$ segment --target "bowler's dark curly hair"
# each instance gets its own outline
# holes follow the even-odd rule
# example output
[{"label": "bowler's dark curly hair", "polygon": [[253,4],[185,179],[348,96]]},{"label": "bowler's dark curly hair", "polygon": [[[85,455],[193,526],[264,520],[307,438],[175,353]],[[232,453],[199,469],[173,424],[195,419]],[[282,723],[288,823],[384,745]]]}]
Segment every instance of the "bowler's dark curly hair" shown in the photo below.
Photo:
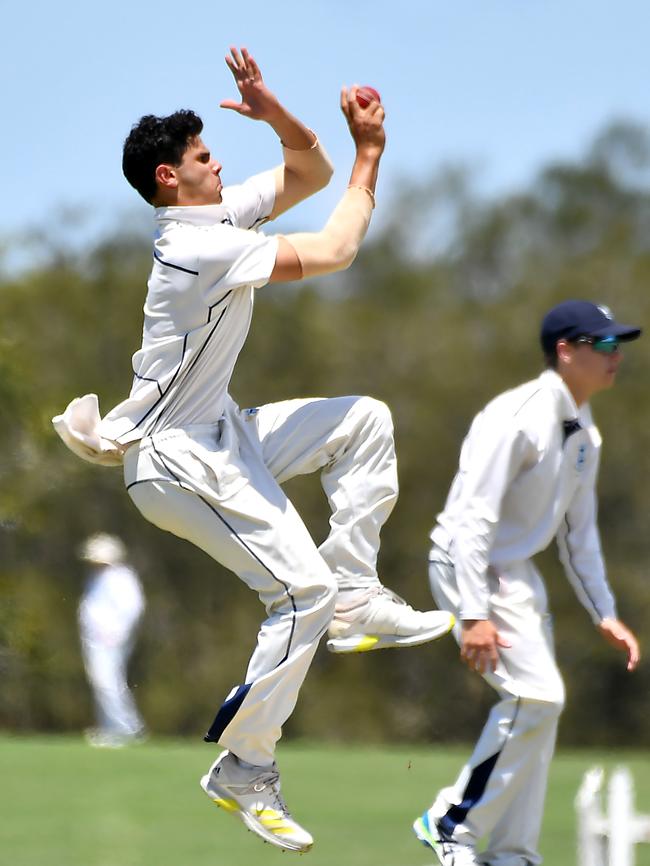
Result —
[{"label": "bowler's dark curly hair", "polygon": [[193,139],[200,135],[203,128],[203,123],[200,117],[190,110],[180,110],[164,118],[151,115],[144,116],[132,128],[124,144],[122,166],[125,177],[147,202],[152,203],[157,191],[155,172],[158,165],[165,163],[175,166],[179,165],[187,148]]}]

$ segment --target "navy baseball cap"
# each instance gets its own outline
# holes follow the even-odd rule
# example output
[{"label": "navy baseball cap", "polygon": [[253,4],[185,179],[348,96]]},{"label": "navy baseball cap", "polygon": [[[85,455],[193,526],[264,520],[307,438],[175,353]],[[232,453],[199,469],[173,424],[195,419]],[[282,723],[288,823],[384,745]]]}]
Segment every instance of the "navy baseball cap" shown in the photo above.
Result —
[{"label": "navy baseball cap", "polygon": [[598,338],[615,337],[622,341],[630,341],[638,338],[642,331],[638,327],[622,324],[616,321],[608,307],[583,300],[567,300],[549,310],[542,321],[540,338],[543,350],[547,355],[554,352],[557,341],[561,339],[572,340],[582,336],[586,336]]}]

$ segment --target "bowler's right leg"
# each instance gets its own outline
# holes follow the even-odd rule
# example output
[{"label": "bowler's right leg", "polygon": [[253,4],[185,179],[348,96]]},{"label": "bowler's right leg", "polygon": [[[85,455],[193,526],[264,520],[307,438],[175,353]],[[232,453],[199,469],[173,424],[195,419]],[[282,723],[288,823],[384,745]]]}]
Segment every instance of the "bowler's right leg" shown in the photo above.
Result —
[{"label": "bowler's right leg", "polygon": [[267,611],[244,681],[233,687],[210,727],[205,740],[219,743],[229,751],[215,762],[201,784],[217,804],[239,816],[246,825],[268,841],[290,850],[308,850],[312,838],[292,819],[279,793],[279,776],[273,758],[282,725],[293,710],[301,686],[320,639],[332,619],[336,594],[335,581],[295,510],[264,466],[257,466],[243,480],[234,473],[232,483],[221,488],[215,480],[221,469],[221,455],[212,448],[213,433],[197,443],[179,431],[177,438],[168,434],[141,442],[138,453],[127,452],[124,468],[130,495],[142,514],[157,526],[190,541],[235,573],[257,592]]}]

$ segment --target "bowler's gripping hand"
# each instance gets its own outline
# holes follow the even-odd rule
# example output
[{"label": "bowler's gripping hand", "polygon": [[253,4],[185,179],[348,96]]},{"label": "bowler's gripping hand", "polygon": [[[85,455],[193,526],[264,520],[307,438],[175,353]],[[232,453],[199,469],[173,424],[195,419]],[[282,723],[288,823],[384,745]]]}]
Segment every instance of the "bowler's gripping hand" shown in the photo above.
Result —
[{"label": "bowler's gripping hand", "polygon": [[640,659],[640,651],[638,642],[635,636],[621,621],[614,619],[607,618],[602,620],[598,626],[600,632],[607,642],[616,648],[627,653],[627,670],[632,671],[636,668]]},{"label": "bowler's gripping hand", "polygon": [[359,105],[356,99],[358,85],[353,85],[350,89],[342,88],[341,95],[341,109],[345,117],[357,151],[377,159],[381,156],[385,147],[386,138],[384,128],[385,112],[381,103],[374,101],[364,108]]},{"label": "bowler's gripping hand", "polygon": [[246,48],[242,48],[240,53],[235,46],[230,48],[231,54],[225,58],[226,63],[231,70],[241,97],[241,103],[233,100],[225,100],[220,103],[220,107],[233,110],[246,117],[255,120],[271,121],[281,110],[281,106],[276,96],[266,87],[260,70],[256,62]]},{"label": "bowler's gripping hand", "polygon": [[488,620],[463,620],[462,625],[461,650],[461,658],[471,669],[483,674],[495,670],[497,664],[499,647],[507,648],[511,646],[509,642],[500,636],[494,624]]}]

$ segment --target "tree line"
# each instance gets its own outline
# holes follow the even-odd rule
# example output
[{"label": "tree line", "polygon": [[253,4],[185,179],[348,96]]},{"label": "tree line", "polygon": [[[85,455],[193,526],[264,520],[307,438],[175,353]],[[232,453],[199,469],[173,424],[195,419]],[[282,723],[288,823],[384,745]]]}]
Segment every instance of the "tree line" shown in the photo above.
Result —
[{"label": "tree line", "polygon": [[[251,332],[230,389],[241,407],[298,396],[373,395],[389,404],[395,424],[401,494],[382,534],[381,580],[421,609],[432,605],[427,579],[428,534],[455,471],[460,443],[474,414],[496,393],[537,375],[542,365],[537,333],[543,312],[570,296],[608,303],[622,322],[650,324],[650,135],[643,127],[620,123],[601,132],[580,160],[545,166],[524,190],[488,202],[478,197],[462,168],[433,173],[427,182],[393,191],[374,236],[347,273],[295,286],[268,286],[258,292]],[[263,612],[255,595],[202,552],[148,524],[128,500],[119,470],[87,466],[66,450],[49,423],[73,396],[95,391],[105,412],[127,394],[131,382],[130,356],[139,347],[145,286],[150,264],[150,241],[118,227],[85,255],[54,243],[47,260],[17,273],[0,272],[0,674],[0,726],[17,730],[74,731],[91,722],[91,707],[78,645],[76,611],[85,572],[75,553],[86,535],[102,529],[122,536],[144,583],[148,605],[130,675],[139,705],[154,733],[202,734],[231,685],[241,682]],[[335,658],[320,647],[285,735],[351,741],[448,741],[474,738],[493,699],[491,690],[461,666],[455,644],[450,638],[416,649]],[[622,616],[647,644],[650,619],[647,564],[649,558],[650,404],[647,393],[650,335],[627,347],[616,389],[595,398],[594,411],[605,440],[599,488],[602,541]],[[540,559],[555,617],[558,655],[570,696],[559,734],[563,744],[650,745],[650,663],[627,676],[622,658],[600,640],[549,549]],[[318,543],[328,533],[328,507],[316,476],[292,480],[286,487]]]}]

